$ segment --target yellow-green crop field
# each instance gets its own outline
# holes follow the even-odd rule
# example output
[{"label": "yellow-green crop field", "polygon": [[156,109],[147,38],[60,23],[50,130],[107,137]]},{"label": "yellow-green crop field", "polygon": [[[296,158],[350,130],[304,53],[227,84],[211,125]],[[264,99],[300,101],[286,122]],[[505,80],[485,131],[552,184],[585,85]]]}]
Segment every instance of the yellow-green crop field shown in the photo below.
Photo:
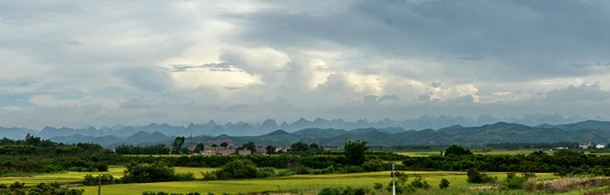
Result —
[{"label": "yellow-green crop field", "polygon": [[[389,171],[384,172],[341,174],[311,175],[297,175],[285,177],[279,177],[259,179],[226,180],[204,181],[165,182],[151,183],[106,185],[102,187],[102,194],[140,194],[145,191],[159,192],[160,191],[171,193],[186,193],[195,192],[204,193],[211,192],[215,194],[229,193],[229,194],[261,192],[268,191],[288,191],[298,193],[311,194],[315,194],[323,188],[328,187],[347,186],[358,187],[365,186],[371,188],[377,182],[387,185],[391,180]],[[444,178],[450,181],[450,188],[463,188],[479,185],[466,183],[466,172],[442,172],[444,171],[433,172],[409,171],[410,176],[421,175],[434,188],[438,188],[441,179]],[[97,186],[81,187],[86,190],[84,194],[97,194]],[[555,178],[551,173],[537,173],[538,179],[549,178]],[[506,177],[506,173],[492,172],[487,174],[498,177],[500,181]]]},{"label": "yellow-green crop field", "polygon": [[[320,190],[326,187],[335,187],[344,186],[373,188],[374,183],[378,182],[387,186],[391,179],[389,171],[381,172],[342,174],[307,175],[296,175],[285,177],[279,177],[252,179],[203,181],[200,172],[204,172],[216,170],[215,168],[175,167],[176,172],[182,173],[187,172],[192,172],[198,180],[191,181],[126,184],[103,185],[102,194],[141,194],[145,191],[176,193],[186,193],[195,192],[204,193],[211,192],[215,194],[229,193],[230,194],[272,191],[290,192],[300,194],[316,194]],[[469,193],[468,187],[479,186],[484,184],[466,184],[466,172],[433,171],[429,172],[419,171],[402,172],[410,175],[410,181],[417,175],[421,175],[433,188],[420,193],[439,193],[448,192],[456,194]],[[108,172],[66,172],[17,177],[0,177],[0,183],[10,184],[16,181],[25,182],[28,187],[40,183],[50,183],[54,182],[65,183],[77,183],[83,180],[84,175],[90,174],[94,175],[109,173],[116,177],[122,177],[125,166],[110,166]],[[438,185],[443,177],[451,182],[449,191],[439,191]],[[78,187],[85,190],[84,194],[97,194],[97,186]],[[497,176],[499,181],[503,180],[507,174],[503,172],[486,172],[492,176]],[[551,173],[537,173],[537,179],[543,179],[556,178]],[[384,194],[388,191],[378,191],[377,194]]]},{"label": "yellow-green crop field", "polygon": [[[0,177],[0,183],[9,184],[16,182],[26,183],[26,186],[30,186],[35,185],[39,183],[51,183],[55,182],[62,183],[74,183],[81,182],[84,178],[85,175],[90,174],[95,176],[101,174],[110,174],[116,177],[122,177],[126,166],[114,165],[110,165],[108,172],[78,172],[68,171],[56,173],[41,174],[29,176],[15,177]],[[178,173],[192,172],[197,179],[201,179],[204,177],[199,172],[206,172],[216,170],[216,168],[209,168],[187,167],[174,167],[175,171]]]}]

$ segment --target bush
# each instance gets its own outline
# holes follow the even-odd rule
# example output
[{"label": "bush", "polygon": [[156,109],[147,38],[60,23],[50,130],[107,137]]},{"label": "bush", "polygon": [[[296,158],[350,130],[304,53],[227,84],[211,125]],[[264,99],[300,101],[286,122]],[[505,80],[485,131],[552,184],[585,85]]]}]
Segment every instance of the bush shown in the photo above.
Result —
[{"label": "bush", "polygon": [[289,170],[281,170],[283,171],[279,171],[276,175],[277,176],[290,176],[295,174],[295,173]]},{"label": "bush", "polygon": [[492,177],[485,174],[479,173],[476,168],[470,168],[472,169],[468,169],[467,175],[468,177],[467,182],[470,183],[492,183],[496,181],[497,179],[497,177]]},{"label": "bush", "polygon": [[362,168],[367,171],[384,171],[384,165],[382,161],[378,159],[374,159],[376,160],[371,160],[367,161],[362,164]]},{"label": "bush", "polygon": [[501,187],[500,188],[501,190],[518,189],[523,189],[526,182],[527,182],[527,178],[523,177],[515,176],[517,175],[513,172],[509,172],[508,174],[507,172],[507,179],[503,182]]},{"label": "bush", "polygon": [[[417,190],[411,185],[405,185],[404,183],[397,181],[395,183],[396,194],[401,194],[407,192],[414,192]],[[391,180],[386,188],[386,189],[388,192],[392,192],[392,182]]]},{"label": "bush", "polygon": [[366,188],[362,187],[357,188],[353,188],[349,186],[342,188],[341,187],[335,188],[325,188],[321,190],[318,194],[319,195],[365,195],[368,191]]},{"label": "bush", "polygon": [[378,182],[377,181],[374,185],[374,189],[378,191],[382,189],[383,188],[383,184]]},{"label": "bush", "polygon": [[418,188],[429,189],[430,187],[430,185],[426,182],[428,181],[424,181],[424,178],[418,175],[417,175],[415,179],[411,182],[411,186],[416,187],[414,188]]},{"label": "bush", "polygon": [[6,189],[8,186],[5,184],[0,184],[0,189]]},{"label": "bush", "polygon": [[335,170],[334,166],[329,166],[329,167],[322,169],[315,169],[310,172],[313,174],[327,174],[334,173],[335,171]]},{"label": "bush", "polygon": [[336,188],[325,188],[321,190],[318,194],[319,195],[340,195],[339,190]]},{"label": "bush", "polygon": [[262,168],[258,168],[258,170],[257,177],[262,178],[270,177],[274,177],[276,173],[275,174],[275,169],[271,167],[264,167]]},{"label": "bush", "polygon": [[203,180],[214,180],[218,179],[214,172],[203,172],[202,170],[201,174],[203,175]]},{"label": "bush", "polygon": [[226,164],[224,167],[219,170],[215,171],[216,177],[220,179],[228,179],[251,178],[256,178],[257,176],[258,171],[256,166],[252,161],[245,159],[247,160],[236,160]]},{"label": "bush", "polygon": [[[97,185],[99,181],[98,180],[98,176],[94,176],[90,174],[88,174],[84,176],[83,185],[88,185],[90,186]],[[105,175],[101,175],[101,181],[102,185],[110,184],[114,184],[117,183],[116,179],[110,174],[103,174]]]},{"label": "bush", "polygon": [[443,178],[442,179],[440,185],[439,183],[439,187],[440,189],[444,189],[448,188],[450,183],[447,179]]},{"label": "bush", "polygon": [[48,173],[61,171],[64,169],[61,166],[57,165],[47,164],[42,167],[40,171],[46,173]]},{"label": "bush", "polygon": [[357,173],[364,172],[364,169],[360,166],[345,166],[344,168],[343,166],[343,171],[341,172],[346,173]]},{"label": "bush", "polygon": [[287,167],[289,170],[297,174],[310,174],[312,170],[311,169],[304,166],[299,163],[290,163]]},{"label": "bush", "polygon": [[156,162],[152,164],[145,163],[143,164],[139,164],[134,162],[130,162],[126,167],[122,181],[124,183],[139,183],[150,182],[171,181],[176,179],[176,177],[174,169],[168,165],[162,162]]},{"label": "bush", "polygon": [[184,173],[176,173],[175,176],[175,180],[180,181],[187,181],[194,180],[195,178],[193,173],[191,172],[188,172]]},{"label": "bush", "polygon": [[11,190],[18,189],[20,189],[24,187],[25,183],[16,182],[12,184],[11,183],[10,188]]}]

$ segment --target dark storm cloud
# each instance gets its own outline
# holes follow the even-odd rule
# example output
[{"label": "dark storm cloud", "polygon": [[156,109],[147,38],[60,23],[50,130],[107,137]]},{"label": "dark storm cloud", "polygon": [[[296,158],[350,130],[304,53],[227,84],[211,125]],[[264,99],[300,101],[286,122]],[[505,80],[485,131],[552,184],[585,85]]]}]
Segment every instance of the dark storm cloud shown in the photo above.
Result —
[{"label": "dark storm cloud", "polygon": [[[426,1],[418,3],[407,3],[403,1],[366,1],[352,2],[345,5],[344,10],[335,10],[331,9],[323,14],[313,14],[309,12],[287,12],[282,9],[274,9],[253,14],[228,16],[243,28],[241,41],[245,40],[252,45],[272,45],[278,48],[292,47],[319,48],[323,46],[319,42],[331,42],[347,48],[358,48],[386,58],[438,58],[448,70],[455,69],[465,69],[479,75],[489,75],[502,80],[527,79],[529,80],[560,76],[585,76],[594,72],[590,70],[576,70],[569,64],[573,61],[586,59],[607,60],[610,55],[606,49],[610,42],[610,19],[610,11],[607,1],[481,1],[459,0],[457,1]],[[454,59],[483,61],[480,64],[471,64]],[[493,66],[490,71],[479,66]],[[493,70],[502,70],[503,74],[499,74]]]}]

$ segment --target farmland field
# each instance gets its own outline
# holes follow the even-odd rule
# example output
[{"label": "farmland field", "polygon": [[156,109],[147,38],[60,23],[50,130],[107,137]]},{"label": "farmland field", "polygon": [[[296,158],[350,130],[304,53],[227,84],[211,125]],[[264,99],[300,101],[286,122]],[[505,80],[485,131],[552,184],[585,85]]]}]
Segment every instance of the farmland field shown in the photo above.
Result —
[{"label": "farmland field", "polygon": [[[278,191],[298,193],[316,193],[323,188],[327,187],[346,186],[358,187],[365,186],[372,188],[374,183],[379,182],[386,185],[391,181],[390,172],[386,171],[384,172],[341,174],[313,175],[297,175],[286,177],[279,177],[260,179],[226,180],[204,181],[168,182],[129,184],[106,185],[102,187],[103,194],[140,194],[145,191],[151,191],[156,192],[161,191],[170,193],[209,192],[216,194],[229,193],[233,194],[238,193],[260,192],[267,191]],[[441,171],[435,172],[409,171],[410,178],[413,178],[414,174],[421,175],[433,188],[437,188],[442,178],[449,179],[451,188],[456,188],[472,186],[477,186],[477,184],[466,184],[466,172],[445,172]],[[81,188],[86,190],[84,194],[97,194],[97,186],[90,186]],[[499,180],[505,179],[506,174],[502,172],[493,172],[488,174],[493,176],[497,176]],[[538,179],[547,178],[555,178],[551,173],[538,173]]]},{"label": "farmland field", "polygon": [[[68,171],[56,173],[40,174],[28,176],[8,177],[0,177],[0,183],[9,184],[13,183],[17,181],[19,182],[26,183],[26,186],[30,186],[35,185],[39,183],[50,183],[54,182],[63,183],[72,183],[81,182],[86,174],[90,174],[95,176],[99,174],[111,174],[115,177],[123,177],[123,170],[125,170],[125,166],[119,165],[110,165],[108,172],[80,172]],[[210,171],[215,170],[215,168],[207,168],[185,167],[175,167],[175,171],[178,173],[192,172],[197,179],[202,179],[201,171],[207,172]]]}]

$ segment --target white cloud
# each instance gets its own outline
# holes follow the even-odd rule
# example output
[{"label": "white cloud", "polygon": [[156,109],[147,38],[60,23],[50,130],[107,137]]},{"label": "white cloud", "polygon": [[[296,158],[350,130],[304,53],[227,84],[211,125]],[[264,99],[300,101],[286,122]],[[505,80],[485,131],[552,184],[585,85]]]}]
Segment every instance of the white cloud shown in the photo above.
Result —
[{"label": "white cloud", "polygon": [[550,2],[515,1],[423,0],[401,1],[330,1],[310,2],[288,1],[134,1],[122,2],[100,1],[31,1],[0,2],[0,112],[1,123],[19,126],[107,125],[158,122],[195,122],[210,120],[256,120],[281,117],[374,118],[418,116],[424,114],[480,115],[485,114],[503,115],[536,113],[541,111],[569,115],[608,115],[601,109],[609,107],[610,59],[606,49],[610,42],[609,3],[602,1],[574,1],[562,0]]}]

